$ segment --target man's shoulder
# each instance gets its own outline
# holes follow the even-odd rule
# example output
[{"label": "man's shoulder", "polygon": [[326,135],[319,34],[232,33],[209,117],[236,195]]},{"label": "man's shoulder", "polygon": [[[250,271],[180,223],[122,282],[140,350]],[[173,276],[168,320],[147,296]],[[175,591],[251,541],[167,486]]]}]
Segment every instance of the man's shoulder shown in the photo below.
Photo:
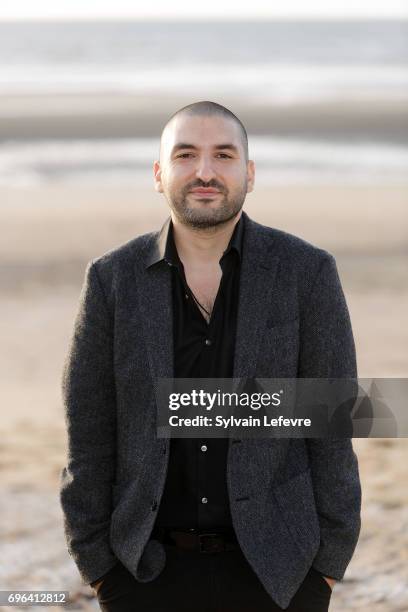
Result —
[{"label": "man's shoulder", "polygon": [[92,263],[100,270],[115,269],[118,265],[122,270],[130,265],[133,265],[144,256],[144,254],[148,248],[153,243],[160,231],[152,231],[135,237],[128,241],[118,245],[96,257],[92,259]]},{"label": "man's shoulder", "polygon": [[270,257],[275,257],[277,256],[294,265],[298,264],[301,268],[319,266],[325,261],[334,259],[333,255],[323,248],[316,245],[296,235],[277,228],[264,225],[252,220],[248,220],[253,232],[255,239],[263,248]]}]

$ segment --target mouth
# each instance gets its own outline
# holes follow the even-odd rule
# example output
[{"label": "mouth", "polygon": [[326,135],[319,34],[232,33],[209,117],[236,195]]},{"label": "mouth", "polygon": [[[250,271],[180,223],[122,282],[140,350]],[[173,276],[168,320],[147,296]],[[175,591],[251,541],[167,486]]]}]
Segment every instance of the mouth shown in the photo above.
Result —
[{"label": "mouth", "polygon": [[221,192],[220,191],[212,188],[196,188],[190,191],[190,193],[199,197],[205,198],[218,196],[217,195]]}]

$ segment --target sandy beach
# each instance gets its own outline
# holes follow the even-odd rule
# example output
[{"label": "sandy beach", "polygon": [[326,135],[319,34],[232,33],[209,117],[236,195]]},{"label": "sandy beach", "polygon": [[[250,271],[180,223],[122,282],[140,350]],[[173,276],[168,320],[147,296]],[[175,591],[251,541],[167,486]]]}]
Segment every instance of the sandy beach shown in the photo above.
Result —
[{"label": "sandy beach", "polygon": [[[0,451],[0,468],[2,487],[0,522],[4,562],[0,567],[0,589],[68,589],[76,603],[69,609],[94,610],[98,609],[90,587],[81,584],[78,572],[66,550],[58,498],[58,479],[65,460],[65,434],[60,387],[60,378],[87,261],[144,232],[159,228],[167,215],[167,205],[146,182],[131,188],[106,187],[95,184],[82,186],[48,186],[0,190],[2,239],[0,246],[1,317],[0,392],[2,409]],[[245,209],[253,219],[295,234],[335,254],[350,310],[357,348],[360,377],[408,377],[408,329],[405,321],[408,310],[408,186],[322,186],[260,188],[248,197]],[[359,545],[343,581],[335,586],[330,609],[334,612],[401,612],[408,609],[407,555],[408,545],[408,442],[404,439],[363,439],[353,441],[359,459],[363,491],[363,525]]]}]

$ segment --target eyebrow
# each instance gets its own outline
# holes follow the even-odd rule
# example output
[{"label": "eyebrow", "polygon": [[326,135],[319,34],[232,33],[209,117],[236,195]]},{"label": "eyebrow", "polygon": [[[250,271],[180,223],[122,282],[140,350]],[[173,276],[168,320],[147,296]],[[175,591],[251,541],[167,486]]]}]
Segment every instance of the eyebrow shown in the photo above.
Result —
[{"label": "eyebrow", "polygon": [[[187,149],[198,150],[198,147],[192,144],[180,142],[174,145],[171,152],[172,155],[178,151],[183,149]],[[217,150],[230,150],[235,153],[238,153],[238,148],[234,145],[231,143],[227,143],[223,144],[219,144],[213,147]]]}]

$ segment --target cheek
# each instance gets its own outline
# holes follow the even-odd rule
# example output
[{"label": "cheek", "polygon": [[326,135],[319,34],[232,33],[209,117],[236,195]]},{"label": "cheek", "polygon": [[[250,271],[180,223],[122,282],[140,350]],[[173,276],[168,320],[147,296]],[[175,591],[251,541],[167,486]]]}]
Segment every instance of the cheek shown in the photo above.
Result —
[{"label": "cheek", "polygon": [[224,177],[225,181],[227,181],[234,185],[238,188],[243,185],[246,179],[246,169],[239,164],[235,164],[227,165],[219,168],[220,175]]},{"label": "cheek", "polygon": [[225,183],[230,193],[238,194],[246,191],[247,182],[246,181],[246,177],[244,177],[240,174],[237,173],[232,176],[225,177]]},{"label": "cheek", "polygon": [[191,178],[192,172],[192,166],[187,164],[173,169],[166,175],[165,180],[167,186],[172,190],[178,190],[184,187],[185,183],[193,179]]}]

